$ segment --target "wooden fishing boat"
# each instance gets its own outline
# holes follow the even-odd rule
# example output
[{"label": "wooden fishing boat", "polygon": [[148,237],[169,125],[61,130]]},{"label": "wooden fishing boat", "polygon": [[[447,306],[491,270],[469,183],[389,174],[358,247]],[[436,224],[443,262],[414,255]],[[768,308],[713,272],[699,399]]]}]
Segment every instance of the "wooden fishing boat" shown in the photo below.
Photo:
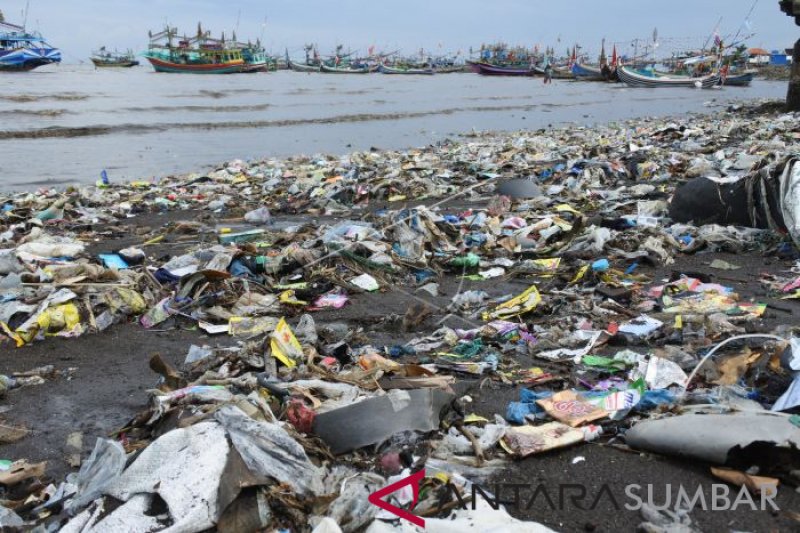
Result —
[{"label": "wooden fishing boat", "polygon": [[128,68],[139,65],[139,61],[135,59],[134,53],[130,50],[126,52],[108,51],[104,46],[92,53],[90,59],[97,68],[113,67],[124,68]]},{"label": "wooden fishing boat", "polygon": [[241,71],[246,73],[257,72],[267,72],[270,70],[270,66],[267,55],[265,50],[259,40],[254,44],[249,43],[245,44],[238,44],[237,46],[241,51],[244,64]]},{"label": "wooden fishing boat", "polygon": [[496,76],[535,76],[534,66],[541,61],[543,54],[539,53],[538,48],[531,49],[521,46],[512,47],[502,42],[496,43],[487,45],[483,44],[475,53],[476,57],[472,57],[474,50],[470,49],[470,59],[466,61],[468,67],[475,72],[483,75]]},{"label": "wooden fishing boat", "polygon": [[320,72],[324,73],[337,74],[368,74],[373,70],[368,66],[355,67],[350,65],[346,66],[330,66],[323,63],[320,67]]},{"label": "wooden fishing boat", "polygon": [[[720,85],[731,86],[748,86],[759,72],[756,70],[745,70],[740,72],[735,72],[726,76],[722,75]],[[697,78],[682,74],[678,74],[655,70],[647,71],[637,70],[637,72],[643,75],[659,78],[665,78],[692,80],[696,80]]]},{"label": "wooden fishing boat", "polygon": [[646,87],[650,88],[671,87],[696,87],[705,89],[720,85],[721,81],[721,75],[717,72],[707,76],[697,78],[683,77],[674,77],[647,75],[625,66],[617,67],[617,74],[620,80],[631,87]]},{"label": "wooden fishing boat", "polygon": [[379,65],[379,71],[384,74],[397,75],[434,75],[434,69],[430,68],[422,68],[400,67],[394,67],[386,65]]},{"label": "wooden fishing boat", "polygon": [[288,65],[291,70],[298,72],[320,72],[320,65],[316,65],[299,63],[289,60],[288,61]]},{"label": "wooden fishing boat", "polygon": [[169,27],[157,34],[150,33],[150,43],[145,56],[158,73],[225,74],[242,72],[246,66],[241,49],[226,43],[224,36],[219,40],[210,38],[209,32],[204,32],[198,24],[197,36],[193,38],[181,37],[176,45],[173,41],[178,36],[177,29]]},{"label": "wooden fishing boat", "polygon": [[195,63],[189,62],[174,62],[147,55],[147,59],[158,73],[182,73],[205,74],[225,74],[242,72],[244,62],[241,58],[216,62],[203,62],[199,61]]},{"label": "wooden fishing boat", "polygon": [[758,71],[752,70],[747,70],[742,72],[730,74],[722,80],[722,85],[729,86],[748,86],[752,82],[754,78]]},{"label": "wooden fishing boat", "polygon": [[478,70],[479,74],[494,76],[533,76],[536,74],[534,66],[508,66],[494,65],[486,63],[477,63]]}]

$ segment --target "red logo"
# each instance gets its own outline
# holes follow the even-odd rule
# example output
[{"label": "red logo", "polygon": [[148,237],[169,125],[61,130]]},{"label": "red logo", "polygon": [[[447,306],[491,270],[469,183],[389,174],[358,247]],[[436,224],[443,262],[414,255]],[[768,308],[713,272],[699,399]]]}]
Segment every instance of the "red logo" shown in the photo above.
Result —
[{"label": "red logo", "polygon": [[417,504],[419,497],[419,484],[425,476],[425,470],[423,469],[415,473],[369,495],[368,500],[370,503],[378,507],[412,523],[413,524],[423,528],[425,527],[425,520],[419,516],[415,515],[408,511],[392,505],[381,499],[382,498],[408,485],[411,486],[413,493],[412,507]]}]

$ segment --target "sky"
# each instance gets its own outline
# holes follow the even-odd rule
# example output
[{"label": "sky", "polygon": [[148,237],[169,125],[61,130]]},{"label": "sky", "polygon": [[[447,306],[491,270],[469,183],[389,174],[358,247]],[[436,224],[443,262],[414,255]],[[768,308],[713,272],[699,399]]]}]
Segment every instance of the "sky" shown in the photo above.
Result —
[{"label": "sky", "polygon": [[26,2],[30,3],[26,26],[41,32],[52,45],[61,49],[66,63],[86,61],[92,49],[105,44],[108,48],[146,50],[149,30],[160,31],[167,23],[193,35],[199,21],[216,36],[224,30],[227,36],[235,29],[239,40],[260,38],[268,50],[281,55],[286,48],[293,57],[302,57],[303,43],[317,43],[321,52],[331,51],[338,42],[351,49],[365,50],[372,45],[385,52],[400,49],[409,55],[423,47],[432,53],[468,53],[470,48],[501,40],[512,45],[555,46],[559,54],[577,42],[589,53],[596,54],[604,37],[607,43],[619,43],[620,52],[633,51],[633,39],[640,39],[639,44],[652,43],[657,28],[657,51],[666,56],[671,49],[701,47],[717,28],[722,37],[755,33],[746,44],[770,49],[791,47],[800,34],[800,27],[780,11],[776,0],[345,0],[0,0],[0,8],[9,22],[22,23]]}]

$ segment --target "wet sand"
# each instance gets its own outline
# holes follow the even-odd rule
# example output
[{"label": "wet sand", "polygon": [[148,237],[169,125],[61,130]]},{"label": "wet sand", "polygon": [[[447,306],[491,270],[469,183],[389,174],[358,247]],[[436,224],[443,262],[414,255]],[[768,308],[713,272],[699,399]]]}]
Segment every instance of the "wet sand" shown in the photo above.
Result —
[{"label": "wet sand", "polygon": [[[147,406],[147,390],[156,387],[158,376],[149,369],[148,361],[155,352],[177,367],[181,366],[190,345],[233,346],[236,340],[226,336],[208,336],[185,321],[170,320],[154,330],[146,330],[134,323],[114,326],[104,332],[68,340],[53,338],[35,342],[0,359],[0,374],[51,364],[58,370],[78,367],[72,379],[49,380],[42,385],[12,390],[3,403],[11,409],[2,416],[12,424],[31,428],[31,435],[16,443],[0,446],[0,456],[48,462],[48,475],[59,481],[70,469],[66,462],[65,443],[69,433],[83,431],[84,458],[91,451],[96,437],[109,436]],[[664,484],[682,485],[693,491],[700,485],[708,492],[716,480],[705,465],[650,454],[625,452],[606,445],[588,443],[512,462],[510,467],[492,478],[489,485],[499,483],[503,498],[512,499],[512,490],[501,485],[517,483],[552,487],[551,496],[558,498],[558,484],[582,484],[591,496],[607,486],[616,501],[604,496],[592,510],[567,502],[551,506],[540,497],[531,508],[526,508],[530,493],[521,493],[526,505],[508,511],[518,518],[537,521],[560,531],[633,531],[642,520],[638,512],[615,507],[624,505],[626,484],[656,485],[656,501],[665,501]],[[441,295],[425,298],[434,309],[432,316],[412,332],[405,332],[391,316],[402,316],[416,300],[405,291],[391,289],[387,292],[360,294],[341,310],[327,310],[314,313],[315,323],[345,322],[352,328],[361,327],[373,345],[393,345],[434,332],[446,316],[445,306],[459,290],[485,289],[492,298],[517,291],[529,285],[524,280],[472,282],[449,276],[441,280]],[[767,299],[758,281],[761,272],[776,274],[793,266],[793,261],[768,258],[753,252],[744,254],[704,253],[692,256],[678,255],[673,265],[656,269],[642,265],[640,272],[657,280],[674,272],[701,272],[731,287],[745,299],[754,297],[779,309],[769,308],[762,320],[748,325],[748,332],[769,331],[779,324],[795,324],[800,313],[800,301]],[[695,525],[703,531],[726,531],[733,528],[750,531],[789,531],[796,527],[796,521],[778,513],[752,511],[746,508],[722,512],[694,510],[691,515]],[[87,252],[93,254],[140,243],[135,228],[156,228],[179,220],[196,220],[198,213],[188,211],[144,215],[106,227],[115,237],[94,244]],[[505,412],[508,402],[518,400],[520,387],[460,378],[457,392],[472,396],[475,413],[489,418]],[[800,494],[789,487],[780,489],[777,501],[781,509],[791,510],[800,507]],[[178,255],[193,245],[165,242],[149,250],[150,255]],[[707,264],[716,257],[744,267],[733,273],[710,269]],[[515,356],[516,364],[545,367],[548,363],[525,356]],[[278,216],[276,226],[297,224],[303,217]],[[444,211],[459,211],[470,205],[457,202],[445,204]],[[442,323],[451,327],[464,327],[460,317],[454,315]],[[212,225],[218,220],[203,213],[204,221]],[[585,457],[585,461],[573,465],[575,457]],[[324,217],[325,224],[335,222],[336,218]]]}]

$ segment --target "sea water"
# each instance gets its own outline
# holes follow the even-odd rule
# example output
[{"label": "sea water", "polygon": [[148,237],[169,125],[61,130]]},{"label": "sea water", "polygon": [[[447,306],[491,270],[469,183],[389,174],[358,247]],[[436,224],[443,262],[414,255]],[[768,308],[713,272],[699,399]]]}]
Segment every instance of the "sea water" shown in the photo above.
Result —
[{"label": "sea water", "polygon": [[650,116],[681,115],[692,112],[713,112],[737,102],[759,98],[783,98],[786,82],[755,81],[750,88],[692,89],[631,89],[623,85],[555,80],[551,85],[544,85],[541,78],[485,77],[472,73],[442,74],[431,76],[335,75],[281,72],[226,75],[157,74],[147,64],[129,69],[96,69],[88,65],[52,65],[24,73],[0,73],[0,186],[5,190],[95,182],[105,168],[111,181],[139,179],[182,172],[201,171],[226,160],[260,158],[319,153],[339,154],[372,148],[398,149],[421,146],[475,130],[539,129],[571,122],[579,126]]}]

